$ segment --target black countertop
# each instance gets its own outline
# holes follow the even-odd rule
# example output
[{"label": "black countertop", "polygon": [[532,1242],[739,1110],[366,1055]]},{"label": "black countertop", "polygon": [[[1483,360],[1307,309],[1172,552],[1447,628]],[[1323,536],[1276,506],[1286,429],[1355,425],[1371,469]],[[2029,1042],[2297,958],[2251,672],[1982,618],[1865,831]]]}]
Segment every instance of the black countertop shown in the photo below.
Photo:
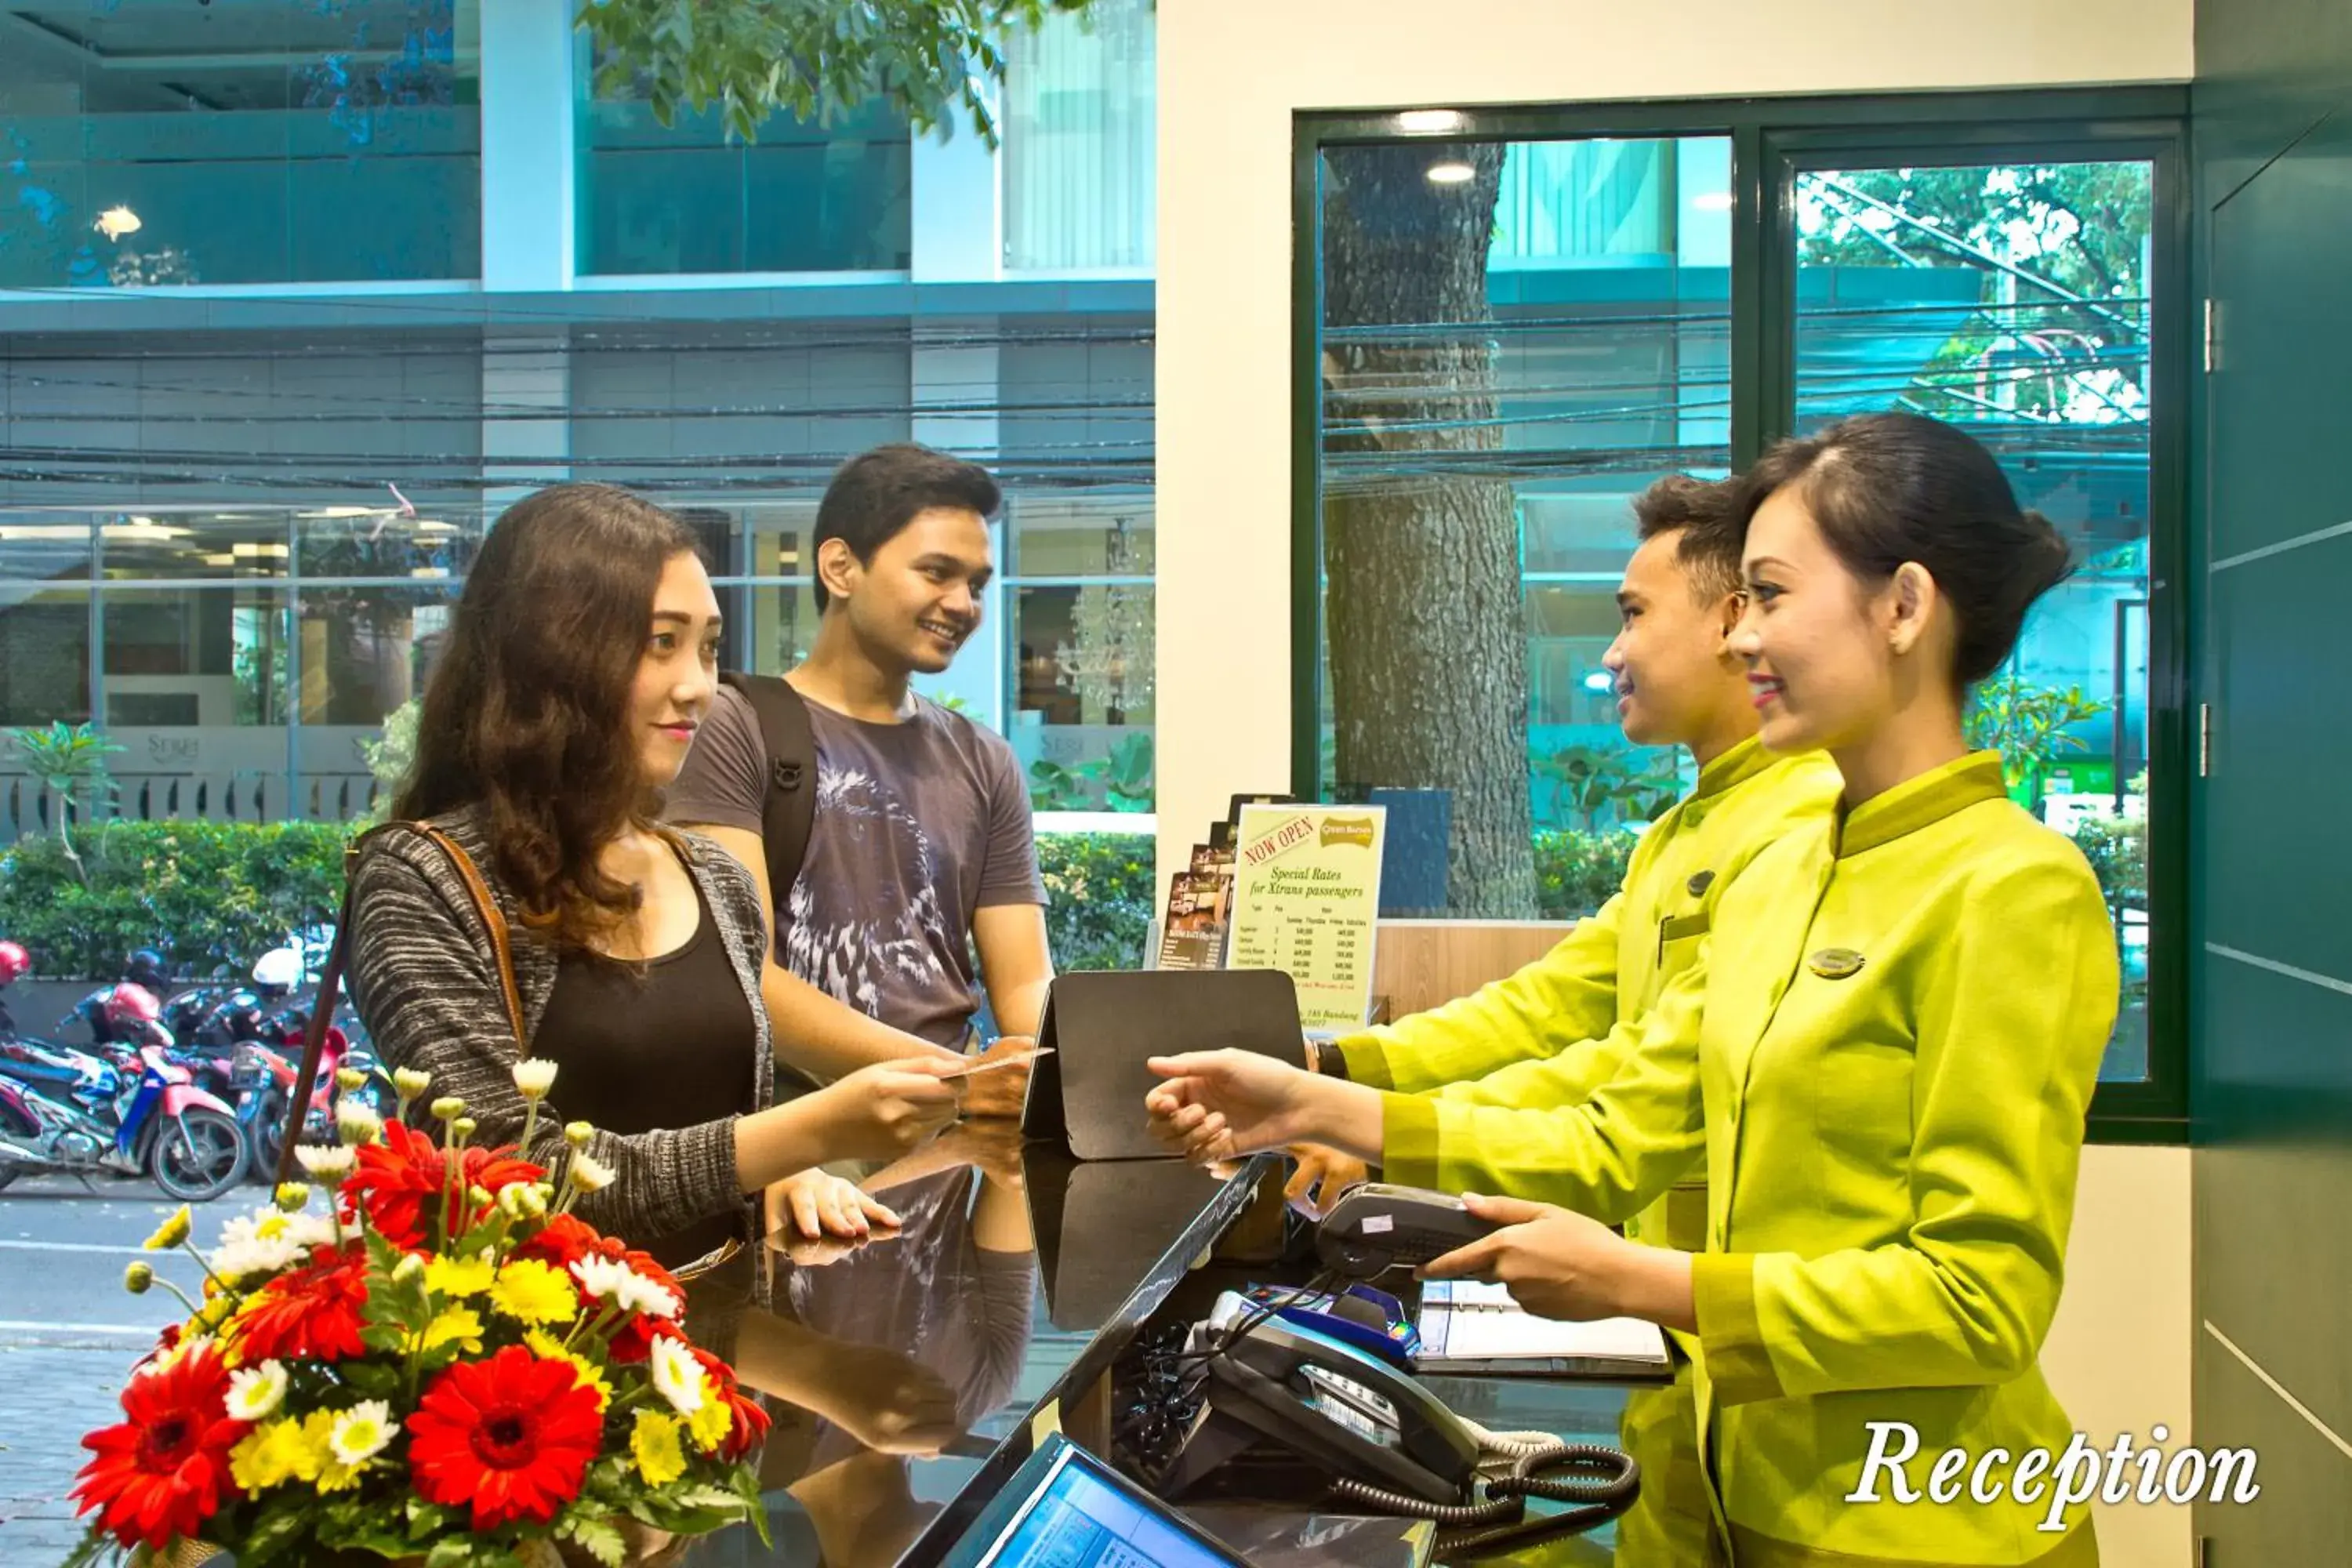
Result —
[{"label": "black countertop", "polygon": [[[1215,1173],[1171,1160],[1076,1163],[1062,1152],[1019,1144],[1011,1131],[960,1128],[868,1183],[908,1223],[900,1235],[862,1246],[779,1248],[772,1309],[745,1314],[729,1343],[709,1346],[732,1360],[744,1383],[766,1394],[777,1425],[760,1459],[774,1545],[765,1548],[747,1527],[726,1531],[660,1559],[702,1568],[786,1564],[843,1568],[920,1568],[938,1560],[1049,1430],[1066,1429],[1081,1441],[1113,1366],[1149,1321],[1199,1315],[1201,1300],[1224,1281],[1289,1277],[1262,1247],[1248,1263],[1209,1263],[1220,1237],[1280,1238],[1270,1214],[1280,1163],[1265,1155]],[[1425,1381],[1448,1405],[1492,1428],[1532,1428],[1613,1444],[1628,1391],[1595,1383],[1434,1378]],[[1607,1563],[1612,1552],[1606,1532],[1518,1562]]]}]

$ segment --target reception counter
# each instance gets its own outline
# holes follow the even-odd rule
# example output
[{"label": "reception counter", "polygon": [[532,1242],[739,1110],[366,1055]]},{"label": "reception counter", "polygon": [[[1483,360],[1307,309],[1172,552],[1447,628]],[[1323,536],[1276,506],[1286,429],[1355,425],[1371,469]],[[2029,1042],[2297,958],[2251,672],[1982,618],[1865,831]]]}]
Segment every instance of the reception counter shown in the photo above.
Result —
[{"label": "reception counter", "polygon": [[[776,1271],[770,1309],[748,1311],[731,1328],[730,1353],[744,1382],[765,1394],[777,1423],[761,1461],[773,1547],[742,1527],[704,1540],[670,1560],[705,1568],[762,1563],[863,1568],[940,1563],[1041,1441],[1055,1431],[1116,1465],[1150,1415],[1134,1376],[1140,1359],[1207,1313],[1219,1290],[1249,1283],[1305,1281],[1314,1267],[1298,1259],[1299,1226],[1284,1219],[1280,1161],[1265,1155],[1214,1173],[1170,1160],[1082,1163],[1002,1132],[962,1128],[873,1179],[878,1195],[907,1219],[903,1233],[860,1246],[771,1247]],[[1287,1491],[1280,1499],[1226,1499],[1181,1510],[1255,1562],[1292,1564],[1411,1562],[1402,1524],[1356,1524]],[[1432,1378],[1423,1381],[1452,1409],[1492,1429],[1534,1430],[1614,1445],[1631,1389],[1591,1381]],[[1612,1562],[1614,1526],[1511,1557],[1510,1562],[1567,1564]]]}]

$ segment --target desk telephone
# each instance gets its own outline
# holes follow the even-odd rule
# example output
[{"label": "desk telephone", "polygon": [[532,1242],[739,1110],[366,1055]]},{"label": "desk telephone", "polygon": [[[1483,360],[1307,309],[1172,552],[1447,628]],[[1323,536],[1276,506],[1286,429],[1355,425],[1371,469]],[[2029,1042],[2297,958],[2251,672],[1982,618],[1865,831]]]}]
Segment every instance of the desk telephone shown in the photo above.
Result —
[{"label": "desk telephone", "polygon": [[[1270,1448],[1295,1457],[1328,1478],[1334,1497],[1361,1509],[1429,1518],[1471,1534],[1447,1542],[1454,1549],[1586,1530],[1624,1510],[1638,1494],[1638,1469],[1628,1457],[1610,1447],[1562,1443],[1548,1433],[1493,1433],[1454,1414],[1423,1385],[1388,1360],[1285,1313],[1279,1288],[1262,1288],[1248,1296],[1225,1291],[1208,1320],[1193,1326],[1184,1359],[1197,1367],[1189,1393],[1199,1406],[1159,1482],[1163,1495],[1179,1500],[1245,1451]],[[1446,1194],[1370,1183],[1345,1195],[1318,1230],[1318,1252],[1331,1267],[1305,1290],[1322,1307],[1349,1301],[1349,1292],[1320,1289],[1337,1277],[1370,1278],[1396,1264],[1424,1262],[1493,1229]],[[1565,1513],[1521,1523],[1525,1499],[1533,1495],[1573,1505]]]}]

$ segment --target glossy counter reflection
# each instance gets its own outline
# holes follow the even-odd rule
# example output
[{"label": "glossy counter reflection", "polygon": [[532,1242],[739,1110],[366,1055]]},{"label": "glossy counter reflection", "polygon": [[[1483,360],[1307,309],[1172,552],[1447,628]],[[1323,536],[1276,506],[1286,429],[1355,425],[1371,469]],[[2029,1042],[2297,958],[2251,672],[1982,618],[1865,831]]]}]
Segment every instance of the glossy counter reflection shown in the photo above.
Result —
[{"label": "glossy counter reflection", "polygon": [[707,1568],[755,1563],[887,1568],[944,1512],[976,1512],[977,1497],[950,1509],[983,1471],[1001,1472],[1027,1450],[1029,1415],[1078,1365],[1099,1331],[1141,1289],[1144,1311],[1184,1265],[1171,1250],[1203,1247],[1238,1197],[1222,1178],[1172,1161],[1086,1166],[1038,1145],[1024,1149],[1013,1124],[962,1124],[864,1184],[906,1221],[901,1232],[860,1242],[772,1245],[771,1307],[710,1313],[733,1342],[710,1346],[732,1361],[744,1385],[765,1395],[776,1426],[758,1461],[769,1507],[772,1550],[748,1529],[730,1530],[649,1560]]},{"label": "glossy counter reflection", "polygon": [[[1186,1304],[1226,1276],[1282,1279],[1282,1267],[1221,1264],[1187,1278],[1278,1163],[1261,1159],[1229,1178],[1171,1161],[1078,1163],[1061,1152],[1021,1144],[1012,1126],[963,1125],[865,1184],[906,1219],[902,1232],[860,1243],[774,1247],[771,1308],[743,1310],[716,1351],[731,1358],[744,1384],[764,1394],[776,1426],[759,1460],[773,1547],[741,1527],[641,1560],[695,1568],[784,1564],[804,1568],[886,1568],[934,1562],[1027,1455],[1042,1401],[1059,1417],[1109,1372],[1136,1329],[1171,1295],[1162,1318],[1192,1315]],[[1427,1384],[1450,1408],[1495,1430],[1535,1430],[1629,1447],[1644,1467],[1643,1495],[1632,1514],[1601,1531],[1479,1561],[1512,1564],[1635,1564],[1647,1568],[1709,1564],[1706,1501],[1697,1469],[1685,1381],[1673,1388],[1516,1378],[1430,1378]],[[1254,1562],[1274,1537],[1316,1538],[1312,1512],[1218,1503],[1198,1511],[1221,1535],[1252,1543]],[[1275,1550],[1263,1560],[1299,1565],[1333,1562],[1310,1551]]]}]

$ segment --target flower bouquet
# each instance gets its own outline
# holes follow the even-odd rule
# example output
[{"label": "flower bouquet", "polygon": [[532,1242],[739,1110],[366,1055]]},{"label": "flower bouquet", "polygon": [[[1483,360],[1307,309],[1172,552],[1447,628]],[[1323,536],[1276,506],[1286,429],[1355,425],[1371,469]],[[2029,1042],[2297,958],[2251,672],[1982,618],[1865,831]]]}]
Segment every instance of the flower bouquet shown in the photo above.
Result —
[{"label": "flower bouquet", "polygon": [[[307,1174],[331,1186],[321,1200],[306,1183],[278,1186],[272,1204],[229,1223],[208,1258],[191,1246],[185,1206],[146,1242],[150,1249],[185,1247],[205,1268],[198,1300],[131,1264],[129,1289],[172,1289],[190,1311],[135,1369],[121,1398],[123,1419],[82,1439],[92,1456],[73,1489],[80,1511],[98,1515],[68,1568],[126,1555],[136,1564],[192,1563],[229,1551],[241,1567],[384,1560],[445,1568],[527,1568],[583,1561],[614,1568],[648,1539],[701,1534],[745,1520],[766,1534],[755,1474],[745,1462],[769,1425],[726,1363],[692,1344],[679,1325],[682,1289],[654,1259],[598,1233],[569,1210],[614,1175],[586,1151],[593,1130],[572,1123],[559,1177],[506,1150],[478,1147],[461,1102],[433,1101],[446,1146],[346,1100],[336,1112],[341,1144],[297,1151]],[[527,1103],[526,1148],[554,1067],[528,1060],[515,1069]],[[421,1074],[396,1075],[402,1113],[430,1087]]]}]

